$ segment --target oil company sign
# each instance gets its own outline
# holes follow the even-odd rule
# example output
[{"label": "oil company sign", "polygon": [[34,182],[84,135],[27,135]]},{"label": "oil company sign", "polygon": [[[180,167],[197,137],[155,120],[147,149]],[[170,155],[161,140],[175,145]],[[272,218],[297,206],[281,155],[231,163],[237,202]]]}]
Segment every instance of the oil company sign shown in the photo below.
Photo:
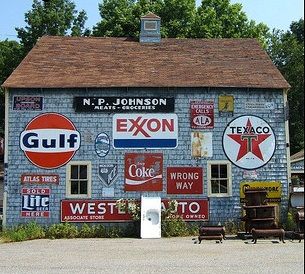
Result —
[{"label": "oil company sign", "polygon": [[61,167],[70,161],[80,146],[80,134],[76,129],[72,122],[66,117],[57,113],[46,113],[37,116],[30,121],[20,136],[20,146],[28,160],[38,167],[45,169],[53,169]]},{"label": "oil company sign", "polygon": [[153,153],[138,154],[134,153],[129,153],[125,155],[125,191],[163,191],[163,154],[157,153],[153,154]]},{"label": "oil company sign", "polygon": [[199,167],[167,167],[167,194],[203,194],[203,169]]},{"label": "oil company sign", "polygon": [[228,159],[235,165],[243,169],[251,170],[259,168],[268,163],[273,156],[275,151],[276,142],[273,130],[268,123],[259,117],[255,116],[240,116],[229,123],[226,128],[223,135],[223,149]]},{"label": "oil company sign", "polygon": [[214,128],[214,102],[198,101],[191,101],[190,107],[191,109],[191,128],[194,129],[209,129]]},{"label": "oil company sign", "polygon": [[49,205],[50,197],[49,199],[50,193],[50,189],[48,188],[22,188],[21,192],[22,198],[22,205],[21,216],[24,217],[49,217],[50,213],[50,209]]},{"label": "oil company sign", "polygon": [[178,118],[176,114],[116,114],[113,118],[113,144],[114,148],[129,148],[142,149],[146,148],[148,149],[165,148],[172,149],[177,147],[178,143]]}]

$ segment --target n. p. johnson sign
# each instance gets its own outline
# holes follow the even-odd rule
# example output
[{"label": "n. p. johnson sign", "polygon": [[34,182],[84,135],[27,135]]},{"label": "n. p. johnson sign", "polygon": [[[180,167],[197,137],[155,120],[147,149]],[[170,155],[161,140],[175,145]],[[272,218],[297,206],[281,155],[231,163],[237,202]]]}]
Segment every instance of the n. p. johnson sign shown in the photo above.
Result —
[{"label": "n. p. johnson sign", "polygon": [[114,148],[119,148],[150,149],[165,148],[172,149],[177,147],[178,143],[178,118],[176,114],[116,114],[113,118],[113,144]]}]

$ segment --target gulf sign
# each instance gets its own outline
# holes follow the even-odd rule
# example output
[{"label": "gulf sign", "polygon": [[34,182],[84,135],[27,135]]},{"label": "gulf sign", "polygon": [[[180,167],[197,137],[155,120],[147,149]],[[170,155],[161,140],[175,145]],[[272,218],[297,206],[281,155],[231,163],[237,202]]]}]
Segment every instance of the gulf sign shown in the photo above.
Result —
[{"label": "gulf sign", "polygon": [[203,194],[203,169],[199,167],[167,167],[167,194]]},{"label": "gulf sign", "polygon": [[176,148],[178,144],[178,118],[176,114],[115,114],[113,118],[113,147],[119,149],[127,148],[140,149],[155,149],[159,148],[172,149]]},{"label": "gulf sign", "polygon": [[61,167],[70,161],[80,146],[80,134],[76,129],[73,123],[66,117],[57,113],[44,113],[33,118],[27,125],[25,129],[20,136],[20,146],[28,160],[38,167],[45,169],[53,169]]},{"label": "gulf sign", "polygon": [[266,121],[259,117],[250,115],[244,115],[236,118],[229,123],[226,128],[223,135],[223,149],[228,159],[235,165],[243,169],[252,170],[259,168],[265,165],[270,161],[274,154],[276,145],[275,135],[272,128]]}]

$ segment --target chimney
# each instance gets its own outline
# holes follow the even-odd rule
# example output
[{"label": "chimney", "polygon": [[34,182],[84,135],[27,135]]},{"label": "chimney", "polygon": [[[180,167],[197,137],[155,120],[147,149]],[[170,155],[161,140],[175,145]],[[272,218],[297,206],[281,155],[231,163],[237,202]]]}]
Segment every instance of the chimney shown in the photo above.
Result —
[{"label": "chimney", "polygon": [[161,18],[153,13],[150,12],[146,15],[141,17],[141,26],[140,39],[140,43],[160,43],[161,41],[161,35],[160,31],[161,23]]}]

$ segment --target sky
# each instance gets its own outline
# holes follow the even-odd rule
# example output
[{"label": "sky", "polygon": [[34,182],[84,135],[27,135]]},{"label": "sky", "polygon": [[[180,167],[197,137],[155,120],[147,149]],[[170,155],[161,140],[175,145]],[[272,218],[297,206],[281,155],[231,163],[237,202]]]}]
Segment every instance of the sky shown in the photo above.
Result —
[{"label": "sky", "polygon": [[[292,21],[297,21],[301,18],[304,18],[304,0],[231,0],[231,3],[241,3],[243,6],[243,10],[247,15],[249,19],[256,21],[256,23],[264,23],[271,29],[275,29],[288,30]],[[25,23],[24,21],[25,17],[24,14],[31,9],[32,0],[0,0],[0,40],[10,39],[11,40],[17,40],[15,27],[24,27]],[[74,0],[77,10],[80,10],[84,9],[87,13],[88,19],[85,26],[91,29],[100,19],[98,8],[98,5],[102,0]],[[201,2],[201,0],[196,0],[198,6]]]}]

